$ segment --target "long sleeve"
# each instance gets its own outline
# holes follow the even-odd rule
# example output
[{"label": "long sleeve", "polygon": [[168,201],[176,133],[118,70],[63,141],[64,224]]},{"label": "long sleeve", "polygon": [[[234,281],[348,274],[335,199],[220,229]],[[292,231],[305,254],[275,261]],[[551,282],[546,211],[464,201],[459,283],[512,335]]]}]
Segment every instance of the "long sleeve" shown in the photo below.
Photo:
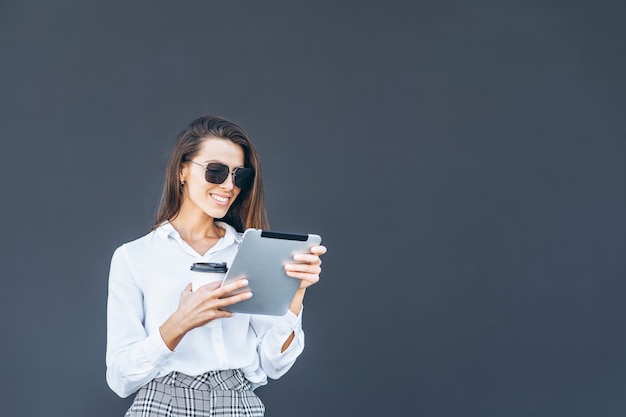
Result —
[{"label": "long sleeve", "polygon": [[143,294],[137,283],[127,259],[125,247],[123,246],[116,250],[112,258],[109,279],[109,290],[107,308],[107,331],[106,374],[107,382],[112,390],[121,397],[129,396],[155,377],[161,368],[172,354],[163,341],[158,332],[148,335],[144,327]]}]

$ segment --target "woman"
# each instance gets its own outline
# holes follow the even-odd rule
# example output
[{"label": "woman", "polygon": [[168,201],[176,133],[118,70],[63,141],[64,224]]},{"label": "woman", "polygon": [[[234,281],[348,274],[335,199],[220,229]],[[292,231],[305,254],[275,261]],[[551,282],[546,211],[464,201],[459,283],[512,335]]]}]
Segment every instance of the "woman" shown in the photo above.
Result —
[{"label": "woman", "polygon": [[112,390],[123,398],[139,391],[125,416],[264,416],[264,406],[252,390],[282,375],[292,366],[304,347],[304,336],[301,325],[302,303],[306,288],[319,280],[321,257],[327,250],[324,246],[312,247],[311,253],[294,255],[294,263],[285,266],[286,275],[302,281],[287,313],[279,317],[229,313],[228,306],[252,297],[248,291],[233,296],[232,292],[248,285],[244,279],[219,288],[219,283],[205,285],[192,293],[189,274],[189,266],[195,262],[232,262],[245,228],[269,229],[263,198],[263,187],[258,156],[246,133],[234,123],[217,117],[205,116],[194,120],[179,136],[169,159],[162,199],[156,220],[149,234],[119,247],[114,253],[111,263],[107,312],[107,381]]}]

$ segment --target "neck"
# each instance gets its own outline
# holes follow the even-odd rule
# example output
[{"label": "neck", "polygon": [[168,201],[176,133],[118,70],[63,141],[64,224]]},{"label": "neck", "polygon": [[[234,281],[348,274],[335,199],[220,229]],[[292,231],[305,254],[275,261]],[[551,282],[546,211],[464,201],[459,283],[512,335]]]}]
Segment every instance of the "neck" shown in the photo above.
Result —
[{"label": "neck", "polygon": [[203,212],[199,212],[191,213],[181,208],[181,210],[175,218],[170,220],[170,222],[184,240],[197,241],[208,238],[220,238],[224,235],[224,230],[216,225],[214,219]]}]

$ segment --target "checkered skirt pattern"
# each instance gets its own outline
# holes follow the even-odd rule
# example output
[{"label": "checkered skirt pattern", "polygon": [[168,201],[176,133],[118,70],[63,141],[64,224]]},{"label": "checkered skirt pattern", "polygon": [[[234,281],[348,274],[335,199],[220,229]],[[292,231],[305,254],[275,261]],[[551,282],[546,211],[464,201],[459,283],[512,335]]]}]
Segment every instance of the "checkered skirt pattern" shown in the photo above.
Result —
[{"label": "checkered skirt pattern", "polygon": [[171,373],[163,377],[154,379],[139,390],[125,417],[263,417],[265,409],[263,403],[250,388],[250,382],[245,378],[240,370],[227,370],[223,371],[213,371],[194,377],[176,372]]}]

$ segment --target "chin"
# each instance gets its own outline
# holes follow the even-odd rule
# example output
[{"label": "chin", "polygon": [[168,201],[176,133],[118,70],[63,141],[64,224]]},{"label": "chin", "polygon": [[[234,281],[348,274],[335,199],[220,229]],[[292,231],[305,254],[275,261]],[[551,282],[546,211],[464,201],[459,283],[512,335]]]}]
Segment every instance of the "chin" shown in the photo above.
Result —
[{"label": "chin", "polygon": [[226,216],[227,212],[228,214],[228,209],[222,210],[208,209],[210,210],[204,210],[205,213],[209,216],[215,219],[221,219]]}]

